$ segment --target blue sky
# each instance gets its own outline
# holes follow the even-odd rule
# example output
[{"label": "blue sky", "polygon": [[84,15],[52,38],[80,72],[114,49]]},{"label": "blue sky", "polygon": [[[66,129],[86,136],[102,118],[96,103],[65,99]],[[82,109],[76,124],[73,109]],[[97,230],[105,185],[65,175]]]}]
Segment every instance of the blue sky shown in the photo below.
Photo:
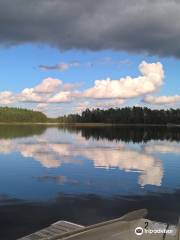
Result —
[{"label": "blue sky", "polygon": [[[80,112],[86,108],[98,108],[120,107],[138,105],[153,108],[176,108],[180,106],[179,80],[180,58],[179,39],[178,34],[180,30],[173,16],[179,17],[180,7],[176,1],[169,2],[160,0],[152,3],[142,0],[140,5],[132,5],[131,0],[126,2],[113,0],[111,6],[107,0],[99,0],[99,5],[93,0],[90,7],[87,0],[78,0],[74,6],[70,0],[67,4],[64,0],[38,2],[39,6],[33,5],[29,6],[30,2],[26,1],[22,2],[20,15],[18,9],[20,5],[15,8],[8,0],[5,4],[0,0],[0,45],[0,106],[18,106],[42,111],[51,116],[55,116],[75,112]],[[167,11],[167,15],[157,9],[160,6]],[[122,9],[126,10],[127,19]],[[90,11],[94,17],[89,18]],[[48,15],[52,11],[57,14]],[[108,25],[106,20],[107,16],[109,20]],[[71,11],[73,16],[69,15]]]},{"label": "blue sky", "polygon": [[[169,94],[173,95],[177,93],[177,88],[179,81],[180,60],[172,57],[170,58],[163,58],[156,56],[151,56],[140,54],[130,54],[123,52],[117,52],[108,50],[95,52],[74,50],[70,51],[61,51],[58,49],[47,46],[26,45],[22,46],[19,46],[7,48],[1,48],[0,51],[1,79],[0,90],[3,91],[7,90],[15,92],[19,92],[26,87],[32,87],[38,84],[45,78],[50,77],[62,79],[66,82],[82,82],[84,86],[90,87],[96,79],[104,79],[109,76],[113,79],[118,79],[127,75],[136,77],[135,76],[139,75],[138,66],[143,60],[150,62],[156,62],[160,61],[164,67],[166,77],[164,86],[162,88],[164,94]],[[76,68],[71,68],[65,71],[53,70],[55,71],[42,71],[38,66],[42,64],[47,65],[54,65],[62,62],[69,63],[74,61],[77,61],[81,63],[92,63],[93,67],[84,66]],[[107,58],[111,58],[115,63],[104,64],[100,62]]]}]

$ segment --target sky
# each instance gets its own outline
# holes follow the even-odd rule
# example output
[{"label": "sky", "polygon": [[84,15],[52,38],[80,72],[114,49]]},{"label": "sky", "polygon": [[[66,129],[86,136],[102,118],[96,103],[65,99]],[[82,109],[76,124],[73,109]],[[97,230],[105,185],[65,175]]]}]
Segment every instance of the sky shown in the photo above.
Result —
[{"label": "sky", "polygon": [[151,108],[180,108],[180,85],[179,81],[180,65],[180,47],[179,43],[180,35],[180,3],[176,0],[140,0],[135,3],[133,0],[75,0],[13,0],[0,0],[0,106],[19,107],[41,111],[50,116],[60,116],[71,113],[80,113],[87,108],[99,108],[104,109],[129,106],[145,106]]}]

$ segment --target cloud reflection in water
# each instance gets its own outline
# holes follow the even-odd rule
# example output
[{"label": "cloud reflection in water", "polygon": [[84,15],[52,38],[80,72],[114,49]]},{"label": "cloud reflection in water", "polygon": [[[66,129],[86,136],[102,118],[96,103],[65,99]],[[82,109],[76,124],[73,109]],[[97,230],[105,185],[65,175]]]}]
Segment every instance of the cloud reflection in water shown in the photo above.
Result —
[{"label": "cloud reflection in water", "polygon": [[140,174],[138,180],[140,186],[150,185],[161,186],[163,175],[163,168],[161,160],[151,154],[157,151],[164,151],[167,149],[174,152],[175,148],[173,144],[165,146],[162,144],[156,145],[152,143],[146,145],[142,145],[140,149],[137,149],[127,144],[121,142],[111,141],[111,142],[104,140],[96,141],[91,139],[87,140],[77,134],[70,138],[61,136],[61,132],[57,130],[53,129],[53,131],[48,130],[43,134],[41,136],[24,138],[7,140],[3,139],[0,140],[0,154],[9,154],[12,152],[19,152],[24,158],[32,158],[40,163],[47,168],[57,168],[64,164],[83,164],[83,158],[92,161],[95,168],[104,168],[106,169],[115,168],[129,172],[139,172]]}]

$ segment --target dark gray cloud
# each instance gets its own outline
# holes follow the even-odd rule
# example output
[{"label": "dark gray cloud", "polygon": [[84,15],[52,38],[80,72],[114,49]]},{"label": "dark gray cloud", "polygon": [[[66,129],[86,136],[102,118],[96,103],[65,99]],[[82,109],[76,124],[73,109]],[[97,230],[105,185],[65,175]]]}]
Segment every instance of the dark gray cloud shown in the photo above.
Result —
[{"label": "dark gray cloud", "polygon": [[179,42],[180,36],[180,2],[176,0],[139,0],[137,1],[131,0],[43,0],[0,0],[0,45],[12,45],[25,43],[48,44],[63,49],[78,49],[97,50],[106,49],[123,50],[133,52],[143,52],[165,56],[173,56],[180,57],[180,46]]}]

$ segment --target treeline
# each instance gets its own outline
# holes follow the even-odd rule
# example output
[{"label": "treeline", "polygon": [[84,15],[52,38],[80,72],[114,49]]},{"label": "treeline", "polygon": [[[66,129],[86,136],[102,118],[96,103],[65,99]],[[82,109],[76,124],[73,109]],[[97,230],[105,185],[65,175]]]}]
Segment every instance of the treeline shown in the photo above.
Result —
[{"label": "treeline", "polygon": [[180,109],[173,109],[163,110],[165,109],[158,110],[154,110],[144,107],[145,108],[139,107],[126,107],[124,108],[111,108],[107,110],[102,110],[98,108],[96,109],[91,110],[87,109],[80,114],[74,114],[66,115],[62,117],[59,117],[58,120],[61,123],[102,123],[123,124],[180,124]]},{"label": "treeline", "polygon": [[87,109],[80,114],[71,114],[56,118],[49,118],[42,112],[25,109],[4,107],[0,107],[0,122],[8,123],[8,122],[41,123],[47,122],[56,123],[92,123],[127,124],[180,124],[180,109],[157,110],[153,110],[145,107],[144,108],[140,107],[135,107],[129,108],[131,107],[119,108],[111,108],[107,110],[95,109],[91,110]]},{"label": "treeline", "polygon": [[41,112],[37,111],[30,110],[17,108],[1,107],[0,108],[0,122],[8,123],[9,122],[33,122],[31,123],[40,122],[47,122],[47,119],[46,115]]}]

